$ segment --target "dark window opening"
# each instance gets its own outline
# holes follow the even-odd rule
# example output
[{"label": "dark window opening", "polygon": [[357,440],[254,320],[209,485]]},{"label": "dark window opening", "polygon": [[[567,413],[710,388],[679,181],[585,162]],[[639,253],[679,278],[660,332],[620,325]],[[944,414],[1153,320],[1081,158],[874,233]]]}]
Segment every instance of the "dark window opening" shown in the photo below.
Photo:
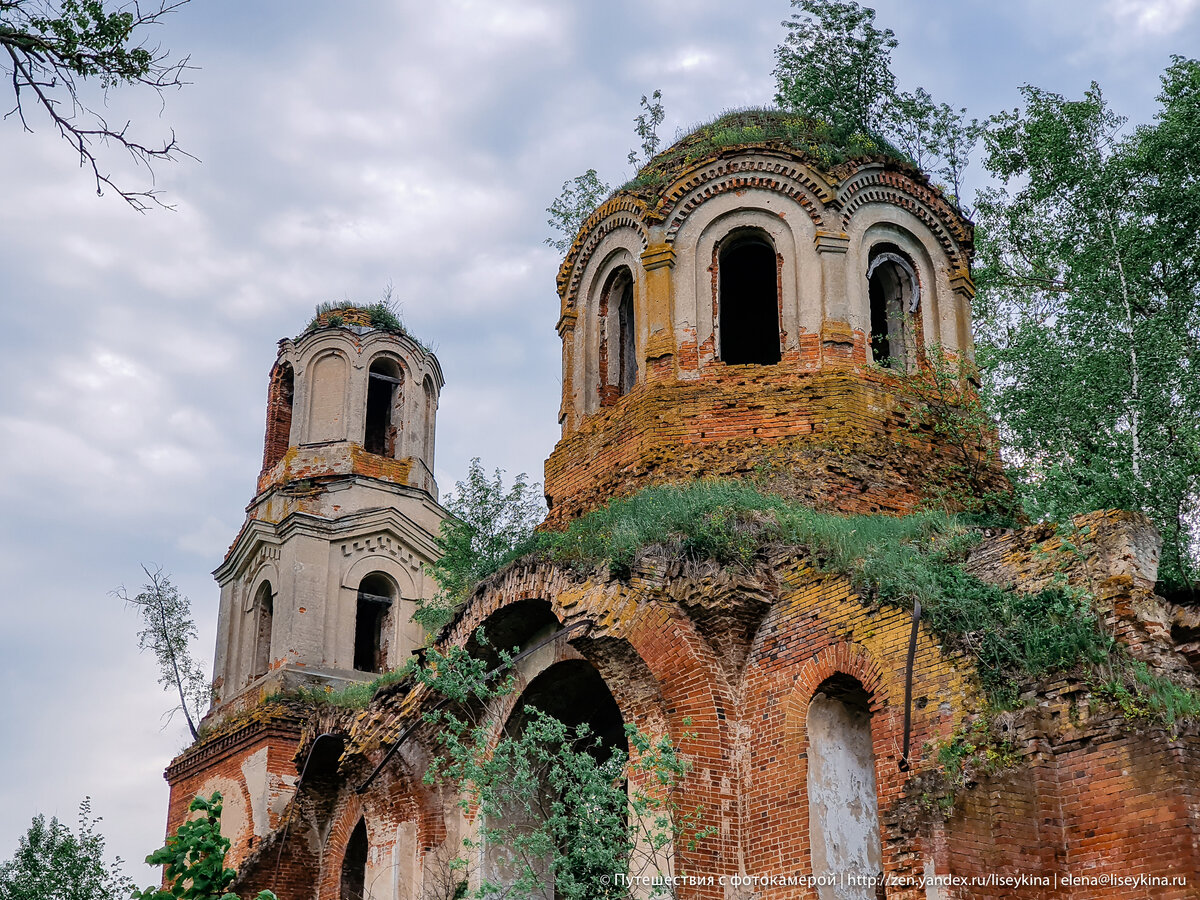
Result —
[{"label": "dark window opening", "polygon": [[402,383],[399,367],[394,361],[383,359],[373,363],[369,369],[364,448],[367,452],[395,457],[396,428],[393,424],[397,393]]},{"label": "dark window opening", "polygon": [[872,360],[879,365],[901,371],[908,370],[913,317],[919,297],[915,273],[911,266],[890,243],[873,247],[872,261],[868,269],[868,294],[870,310],[870,340]]},{"label": "dark window opening", "polygon": [[353,831],[347,844],[341,869],[340,900],[364,900],[366,885],[366,871],[369,846],[364,819],[360,819]]},{"label": "dark window opening", "polygon": [[631,279],[624,284],[618,308],[619,350],[619,380],[618,385],[619,395],[623,396],[629,392],[636,382],[638,367],[636,352],[636,339],[633,294],[633,283]]},{"label": "dark window opening", "polygon": [[251,677],[252,681],[266,674],[270,665],[273,612],[273,602],[270,583],[264,583],[259,590],[255,602],[257,621],[255,644],[255,652]]},{"label": "dark window opening", "polygon": [[872,276],[869,285],[869,293],[871,317],[871,348],[873,361],[884,366],[891,366],[890,322],[888,312],[888,299],[887,292],[883,284],[885,274],[881,266]]},{"label": "dark window opening", "polygon": [[355,625],[354,670],[366,672],[383,672],[385,649],[383,640],[385,619],[395,597],[395,591],[388,577],[374,572],[363,579],[358,590]]},{"label": "dark window opening", "polygon": [[268,402],[268,417],[264,451],[264,470],[270,468],[285,455],[290,443],[290,434],[293,412],[294,382],[294,373],[290,364],[284,363],[276,368],[272,374]]},{"label": "dark window opening", "polygon": [[777,261],[773,248],[761,240],[749,239],[735,242],[719,254],[719,290],[720,306],[719,319],[721,359],[728,364],[776,364],[781,359],[780,340]]}]

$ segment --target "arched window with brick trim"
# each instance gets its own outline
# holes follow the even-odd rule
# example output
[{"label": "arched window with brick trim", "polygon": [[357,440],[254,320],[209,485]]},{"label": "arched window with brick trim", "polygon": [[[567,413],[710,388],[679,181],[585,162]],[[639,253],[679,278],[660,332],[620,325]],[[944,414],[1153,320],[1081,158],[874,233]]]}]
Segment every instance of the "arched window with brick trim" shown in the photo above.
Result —
[{"label": "arched window with brick trim", "polygon": [[[806,718],[807,740],[809,828],[813,876],[876,876],[883,870],[869,696],[859,680],[841,673],[824,681],[811,698]],[[863,887],[859,893],[840,894],[838,884],[818,887],[818,897],[822,900],[874,897],[874,888]]]},{"label": "arched window with brick trim", "polygon": [[884,243],[872,247],[867,273],[870,310],[870,339],[872,360],[878,364],[902,372],[909,371],[916,350],[916,332],[914,326],[914,317],[918,310],[920,298],[919,282],[911,262],[895,245]]},{"label": "arched window with brick trim", "polygon": [[721,243],[718,254],[719,351],[721,360],[728,364],[777,364],[781,358],[781,344],[777,254],[768,236],[755,228],[734,232]]},{"label": "arched window with brick trim", "polygon": [[339,900],[364,900],[366,892],[366,873],[369,849],[365,820],[360,818],[349,838],[343,858],[341,872]]},{"label": "arched window with brick trim", "polygon": [[270,469],[285,455],[290,443],[290,436],[293,413],[294,387],[294,371],[289,363],[284,362],[277,365],[271,374],[268,403],[267,424],[264,448],[263,470]]},{"label": "arched window with brick trim", "polygon": [[600,405],[608,405],[631,390],[637,381],[638,365],[636,346],[636,326],[633,276],[628,266],[622,265],[615,268],[607,277],[597,312],[599,320],[599,341],[597,366],[599,378],[598,386]]}]

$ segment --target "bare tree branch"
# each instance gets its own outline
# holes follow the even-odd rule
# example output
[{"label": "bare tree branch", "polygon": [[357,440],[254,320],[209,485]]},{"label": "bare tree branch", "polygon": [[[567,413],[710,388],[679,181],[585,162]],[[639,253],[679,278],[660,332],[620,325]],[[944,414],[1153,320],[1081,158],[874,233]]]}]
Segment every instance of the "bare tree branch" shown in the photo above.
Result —
[{"label": "bare tree branch", "polygon": [[101,164],[97,148],[110,145],[125,151],[136,166],[145,167],[153,184],[155,162],[193,156],[180,148],[174,132],[159,145],[147,144],[129,135],[130,122],[115,126],[80,97],[83,81],[98,81],[104,93],[122,84],[139,85],[159,93],[185,85],[184,74],[193,69],[188,56],[173,60],[169,51],[145,45],[145,33],[165,16],[190,0],[158,0],[145,9],[137,0],[106,11],[102,0],[0,0],[0,70],[8,74],[13,92],[13,106],[2,118],[17,117],[26,133],[32,131],[26,107],[42,110],[62,138],[79,154],[80,166],[91,170],[99,196],[109,187],[134,209],[143,213],[153,205],[167,208],[156,189],[138,190],[123,188]]}]

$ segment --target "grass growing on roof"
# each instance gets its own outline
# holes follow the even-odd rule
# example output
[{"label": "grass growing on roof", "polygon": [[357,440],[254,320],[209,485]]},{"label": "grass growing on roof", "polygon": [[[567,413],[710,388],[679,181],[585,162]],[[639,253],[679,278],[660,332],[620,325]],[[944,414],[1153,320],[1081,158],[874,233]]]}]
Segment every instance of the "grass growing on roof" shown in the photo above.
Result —
[{"label": "grass growing on roof", "polygon": [[[1061,586],[1026,595],[989,584],[967,573],[961,565],[968,549],[980,540],[969,519],[937,512],[921,512],[902,517],[875,515],[845,516],[818,512],[734,481],[699,481],[687,485],[648,488],[627,499],[620,499],[576,520],[563,531],[534,533],[497,564],[497,569],[523,556],[578,568],[605,566],[617,577],[628,577],[640,556],[657,547],[668,555],[693,561],[712,560],[724,565],[752,567],[769,545],[803,546],[821,570],[849,576],[856,590],[867,600],[907,609],[920,599],[924,620],[944,643],[974,657],[983,685],[994,703],[1007,706],[1015,702],[1018,685],[1029,678],[1109,659],[1116,649],[1112,638],[1103,632],[1085,596]],[[465,601],[467,594],[442,599],[451,610]]]},{"label": "grass growing on roof", "polygon": [[380,688],[402,681],[411,675],[414,663],[410,661],[398,670],[384,673],[372,681],[353,683],[339,690],[333,690],[313,686],[299,687],[292,696],[304,702],[317,706],[351,709],[363,709],[367,707]]},{"label": "grass growing on roof", "polygon": [[804,154],[827,170],[855,158],[883,156],[912,165],[912,160],[881,136],[857,133],[844,137],[838,137],[827,123],[770,107],[752,107],[724,112],[713,120],[698,125],[644,165],[633,178],[618,190],[650,195],[689,165],[731,147],[769,143],[781,144]]}]

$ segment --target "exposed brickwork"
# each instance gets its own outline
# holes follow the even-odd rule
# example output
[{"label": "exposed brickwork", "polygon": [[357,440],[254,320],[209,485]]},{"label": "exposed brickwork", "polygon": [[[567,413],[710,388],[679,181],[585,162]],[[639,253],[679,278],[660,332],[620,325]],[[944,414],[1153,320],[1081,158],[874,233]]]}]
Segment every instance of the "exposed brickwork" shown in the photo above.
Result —
[{"label": "exposed brickwork", "polygon": [[[545,488],[553,503],[547,522],[554,528],[616,496],[628,495],[647,485],[684,482],[700,477],[755,477],[783,495],[823,508],[855,513],[910,511],[933,492],[946,490],[946,469],[963,465],[959,449],[940,444],[930,424],[915,421],[907,404],[896,395],[894,377],[875,369],[806,373],[780,367],[714,365],[701,380],[645,384],[588,418],[560,442],[546,463]],[[854,357],[865,356],[865,342],[859,335],[848,336]],[[1006,485],[998,471],[991,477],[997,491]]]},{"label": "exposed brickwork", "polygon": [[288,716],[279,718],[251,717],[238,728],[199,743],[173,762],[165,774],[171,790],[167,821],[167,834],[173,834],[188,817],[188,806],[197,795],[208,796],[219,789],[223,797],[222,833],[233,842],[227,863],[236,868],[281,822],[280,811],[294,789],[296,771],[293,759],[301,733],[298,721]]},{"label": "exposed brickwork", "polygon": [[263,473],[273,467],[288,451],[293,412],[294,386],[294,375],[291,365],[276,363],[271,372],[267,409],[267,420],[264,445]]}]

